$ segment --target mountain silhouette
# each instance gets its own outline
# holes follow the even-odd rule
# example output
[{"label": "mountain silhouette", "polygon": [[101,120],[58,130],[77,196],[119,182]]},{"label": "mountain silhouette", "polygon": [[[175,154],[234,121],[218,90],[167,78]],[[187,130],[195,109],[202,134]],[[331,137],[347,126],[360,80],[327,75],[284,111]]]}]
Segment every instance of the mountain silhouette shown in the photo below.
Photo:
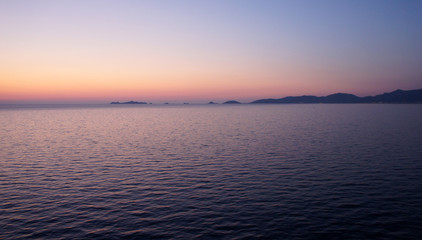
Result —
[{"label": "mountain silhouette", "polygon": [[365,102],[374,102],[393,103],[407,103],[422,102],[422,89],[416,90],[408,90],[406,91],[404,90],[399,89],[389,93],[386,93],[372,97],[365,97],[363,98]]},{"label": "mountain silhouette", "polygon": [[412,90],[401,90],[399,89],[392,92],[374,96],[360,97],[352,94],[344,93],[337,93],[326,96],[321,97],[305,95],[303,96],[291,96],[283,98],[275,99],[259,99],[250,103],[256,104],[265,103],[422,103],[422,89]]}]

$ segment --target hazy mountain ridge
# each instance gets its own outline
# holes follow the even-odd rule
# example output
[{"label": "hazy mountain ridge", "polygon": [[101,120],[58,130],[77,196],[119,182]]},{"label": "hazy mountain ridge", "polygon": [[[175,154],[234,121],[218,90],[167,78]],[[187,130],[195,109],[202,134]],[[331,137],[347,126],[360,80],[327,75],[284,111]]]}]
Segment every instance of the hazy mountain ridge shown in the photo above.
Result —
[{"label": "hazy mountain ridge", "polygon": [[267,99],[259,99],[250,103],[256,104],[263,103],[415,103],[422,102],[422,89],[410,90],[403,90],[399,89],[392,92],[373,96],[359,97],[355,95],[346,93],[337,93],[326,96],[319,97],[306,95],[302,96],[289,96],[284,98],[274,99],[271,98]]}]

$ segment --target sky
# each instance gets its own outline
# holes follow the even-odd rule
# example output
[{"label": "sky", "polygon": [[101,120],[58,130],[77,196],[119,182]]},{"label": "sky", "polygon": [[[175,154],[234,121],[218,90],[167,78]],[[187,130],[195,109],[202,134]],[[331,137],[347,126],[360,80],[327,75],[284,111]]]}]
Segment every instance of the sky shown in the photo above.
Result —
[{"label": "sky", "polygon": [[347,0],[282,0],[244,0],[180,1],[78,0],[61,1],[37,0],[0,0],[0,103],[96,103],[131,100],[153,102],[200,102],[232,100],[250,101],[262,98],[278,98],[297,95],[311,95],[322,96],[338,92],[346,92],[361,96],[374,95],[399,89],[405,90],[422,88],[422,1],[412,0]]}]

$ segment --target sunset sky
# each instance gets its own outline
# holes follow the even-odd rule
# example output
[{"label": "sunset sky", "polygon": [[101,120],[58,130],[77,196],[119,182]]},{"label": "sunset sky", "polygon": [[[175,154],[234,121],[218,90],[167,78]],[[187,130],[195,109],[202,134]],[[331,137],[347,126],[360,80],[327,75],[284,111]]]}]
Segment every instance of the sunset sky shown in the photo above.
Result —
[{"label": "sunset sky", "polygon": [[337,92],[347,92],[361,96],[378,94],[398,89],[411,89],[422,88],[422,1],[410,0],[333,1],[303,0],[251,1],[246,0],[178,1],[111,1],[103,0],[41,1],[1,0],[0,5],[0,103],[82,102],[95,103],[132,100],[154,102],[201,102],[230,100],[249,101],[261,98],[278,98],[290,95],[325,95]]}]

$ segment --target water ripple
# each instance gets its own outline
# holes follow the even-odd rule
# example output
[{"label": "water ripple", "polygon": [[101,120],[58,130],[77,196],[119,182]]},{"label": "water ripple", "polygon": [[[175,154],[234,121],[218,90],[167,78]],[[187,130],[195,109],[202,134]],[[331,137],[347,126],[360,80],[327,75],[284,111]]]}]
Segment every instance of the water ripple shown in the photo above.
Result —
[{"label": "water ripple", "polygon": [[209,106],[108,108],[32,109],[0,110],[0,150],[0,239],[32,238],[37,239],[252,239],[417,239],[422,236],[422,230],[419,225],[422,221],[422,163],[419,158],[422,154],[422,113],[420,105],[303,105],[213,107]]}]

